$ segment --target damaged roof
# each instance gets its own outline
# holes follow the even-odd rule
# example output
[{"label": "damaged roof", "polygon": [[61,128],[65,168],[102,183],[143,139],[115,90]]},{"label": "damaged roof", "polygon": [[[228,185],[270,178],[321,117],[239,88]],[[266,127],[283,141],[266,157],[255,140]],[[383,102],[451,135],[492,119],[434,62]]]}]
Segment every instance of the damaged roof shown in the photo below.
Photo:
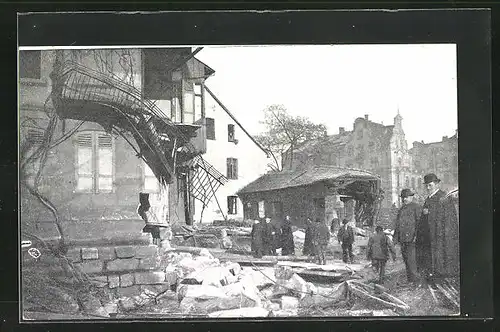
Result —
[{"label": "damaged roof", "polygon": [[327,180],[351,179],[374,180],[380,180],[379,176],[373,173],[357,169],[333,166],[315,166],[306,170],[286,171],[266,174],[247,185],[237,192],[237,195],[258,192],[269,191],[308,185]]}]

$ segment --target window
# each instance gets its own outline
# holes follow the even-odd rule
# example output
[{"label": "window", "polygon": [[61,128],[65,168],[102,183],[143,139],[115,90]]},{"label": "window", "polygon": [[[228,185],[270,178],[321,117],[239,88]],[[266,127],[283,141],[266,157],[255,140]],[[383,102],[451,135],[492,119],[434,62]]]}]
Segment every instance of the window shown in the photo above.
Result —
[{"label": "window", "polygon": [[357,134],[357,139],[360,140],[363,138],[363,130],[360,129]]},{"label": "window", "polygon": [[41,51],[19,51],[19,78],[40,79],[41,77]]},{"label": "window", "polygon": [[422,188],[422,181],[419,177],[419,179],[417,179],[418,183],[417,185],[419,190],[423,189]]},{"label": "window", "polygon": [[376,144],[372,141],[369,142],[369,147],[370,149],[374,149],[375,145]]},{"label": "window", "polygon": [[233,124],[229,124],[228,127],[228,142],[235,142],[235,126]]},{"label": "window", "polygon": [[77,136],[76,145],[77,150],[76,161],[77,161],[76,174],[77,179],[76,186],[76,191],[97,193],[100,192],[111,192],[113,188],[113,138],[108,134],[97,132],[89,132],[85,133],[81,133]]},{"label": "window", "polygon": [[206,138],[210,140],[215,140],[215,123],[213,118],[207,118],[205,119],[206,123]]},{"label": "window", "polygon": [[228,196],[227,198],[228,214],[233,215],[237,214],[237,196]]},{"label": "window", "polygon": [[379,161],[377,157],[373,157],[372,156],[371,161],[372,166],[377,167],[379,166]]},{"label": "window", "polygon": [[227,158],[227,178],[230,179],[238,179],[238,160],[235,158]]},{"label": "window", "polygon": [[353,147],[348,147],[347,152],[348,156],[352,156],[353,154]]},{"label": "window", "polygon": [[414,188],[415,188],[415,179],[413,176],[411,179],[411,187]]},{"label": "window", "polygon": [[258,204],[258,212],[259,218],[264,218],[265,216],[265,201],[259,201]]},{"label": "window", "polygon": [[408,176],[406,176],[405,179],[405,187],[408,188],[410,187],[410,180]]},{"label": "window", "polygon": [[145,192],[152,193],[158,193],[159,191],[159,183],[156,177],[151,169],[146,163],[147,162],[143,162],[143,168],[144,172],[143,177],[144,175],[143,189]]},{"label": "window", "polygon": [[202,97],[203,99],[202,90],[202,85],[197,83],[194,86],[194,113],[195,121],[197,121],[202,118],[203,114],[203,102]]}]

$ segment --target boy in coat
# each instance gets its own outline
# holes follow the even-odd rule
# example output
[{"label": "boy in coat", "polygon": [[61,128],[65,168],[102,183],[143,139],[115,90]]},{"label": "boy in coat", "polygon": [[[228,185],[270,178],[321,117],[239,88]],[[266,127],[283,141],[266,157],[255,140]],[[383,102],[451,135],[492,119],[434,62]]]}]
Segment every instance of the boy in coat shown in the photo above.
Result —
[{"label": "boy in coat", "polygon": [[416,233],[416,227],[421,215],[422,210],[420,206],[413,202],[414,193],[409,189],[403,189],[401,192],[401,197],[403,204],[399,210],[396,218],[393,238],[395,244],[400,243],[402,256],[406,269],[406,273],[408,282],[413,283],[417,281],[417,272],[415,247]]},{"label": "boy in coat", "polygon": [[330,238],[330,232],[326,224],[322,222],[318,217],[314,225],[312,240],[315,254],[320,265],[326,265],[326,248],[329,242]]},{"label": "boy in coat", "polygon": [[349,220],[344,218],[343,222],[343,226],[339,230],[337,236],[338,240],[341,244],[343,255],[343,262],[352,264],[354,260],[353,250],[352,249],[352,245],[354,242],[354,231],[352,227],[348,225]]},{"label": "boy in coat", "polygon": [[389,238],[383,231],[382,226],[377,226],[375,235],[371,236],[368,242],[367,258],[372,261],[372,264],[376,269],[379,275],[378,282],[380,284],[384,283],[385,273],[385,269],[386,263],[389,258],[389,252],[391,255],[394,262],[396,259],[396,254],[394,246],[392,242]]}]

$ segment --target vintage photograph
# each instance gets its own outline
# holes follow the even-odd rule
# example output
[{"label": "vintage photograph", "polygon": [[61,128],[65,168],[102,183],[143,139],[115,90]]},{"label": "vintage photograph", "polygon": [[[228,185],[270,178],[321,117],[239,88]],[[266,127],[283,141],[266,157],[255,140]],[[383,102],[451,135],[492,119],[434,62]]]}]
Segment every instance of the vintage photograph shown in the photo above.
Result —
[{"label": "vintage photograph", "polygon": [[112,47],[20,47],[18,51],[19,199],[20,204],[21,268],[20,302],[22,320],[79,320],[209,318],[449,316],[460,315],[458,169],[457,44],[337,44],[329,45],[196,46]]}]

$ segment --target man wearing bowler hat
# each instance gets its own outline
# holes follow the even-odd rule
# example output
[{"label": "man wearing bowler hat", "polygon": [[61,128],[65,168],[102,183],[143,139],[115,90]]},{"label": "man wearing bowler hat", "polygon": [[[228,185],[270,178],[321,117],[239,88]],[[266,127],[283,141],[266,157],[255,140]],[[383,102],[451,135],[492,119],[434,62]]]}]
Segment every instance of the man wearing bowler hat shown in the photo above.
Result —
[{"label": "man wearing bowler hat", "polygon": [[425,200],[422,211],[422,215],[418,229],[417,236],[417,247],[419,248],[417,256],[417,263],[424,275],[429,278],[441,275],[443,273],[444,237],[445,234],[441,200],[446,193],[439,188],[440,179],[435,174],[431,173],[424,176],[424,184],[428,192],[428,196]]},{"label": "man wearing bowler hat", "polygon": [[416,227],[418,222],[421,217],[422,211],[421,207],[417,204],[413,202],[414,193],[409,189],[403,189],[401,192],[402,205],[397,214],[393,239],[395,244],[399,243],[401,247],[402,258],[403,258],[405,264],[407,277],[408,282],[413,283],[417,282],[417,271],[415,245],[416,237]]}]

